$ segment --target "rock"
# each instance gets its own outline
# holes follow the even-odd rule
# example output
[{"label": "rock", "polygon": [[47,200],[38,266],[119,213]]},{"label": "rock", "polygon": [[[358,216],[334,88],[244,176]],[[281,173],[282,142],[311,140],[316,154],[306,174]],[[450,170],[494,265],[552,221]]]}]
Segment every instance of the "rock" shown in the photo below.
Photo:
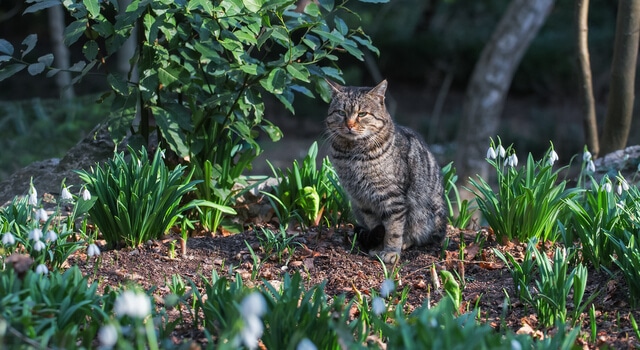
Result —
[{"label": "rock", "polygon": [[0,182],[0,206],[4,205],[16,196],[27,194],[31,178],[40,196],[46,193],[52,194],[57,197],[60,193],[62,181],[66,179],[65,184],[69,187],[71,192],[77,194],[83,183],[74,170],[88,169],[97,163],[101,163],[111,158],[114,152],[115,146],[109,135],[106,125],[98,125],[82,140],[77,144],[61,159],[50,159],[33,163],[11,175],[8,179]]}]

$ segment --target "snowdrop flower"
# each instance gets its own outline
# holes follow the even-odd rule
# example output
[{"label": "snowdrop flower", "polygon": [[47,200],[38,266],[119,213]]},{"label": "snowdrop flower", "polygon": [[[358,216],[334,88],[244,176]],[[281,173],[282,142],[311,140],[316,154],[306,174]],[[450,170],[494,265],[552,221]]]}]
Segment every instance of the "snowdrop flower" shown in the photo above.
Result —
[{"label": "snowdrop flower", "polygon": [[33,249],[38,252],[39,252],[46,248],[46,246],[43,241],[37,240],[36,240],[33,246]]},{"label": "snowdrop flower", "polygon": [[492,146],[490,146],[487,152],[486,158],[491,159],[496,159],[497,155],[496,152]]},{"label": "snowdrop flower", "polygon": [[57,239],[57,235],[54,231],[50,230],[45,234],[45,240],[48,241],[56,241]]},{"label": "snowdrop flower", "polygon": [[73,199],[73,198],[67,187],[64,187],[61,192],[61,193],[60,197],[62,201],[72,201]]},{"label": "snowdrop flower", "polygon": [[48,219],[48,214],[45,209],[41,208],[40,207],[37,211],[36,209],[35,217],[36,221],[40,222],[49,220]]},{"label": "snowdrop flower", "polygon": [[36,267],[35,272],[38,274],[47,275],[49,271],[46,265],[42,264],[40,264]]},{"label": "snowdrop flower", "polygon": [[558,154],[553,150],[553,148],[549,154],[548,163],[549,166],[553,166],[553,165],[559,158]]},{"label": "snowdrop flower", "polygon": [[42,230],[38,228],[33,228],[29,233],[29,239],[35,240],[36,241],[42,239],[43,235]]},{"label": "snowdrop flower", "polygon": [[126,290],[115,299],[113,310],[118,317],[129,316],[133,318],[143,319],[151,314],[151,306],[150,301],[147,295],[141,293],[137,293],[131,290]]},{"label": "snowdrop flower", "polygon": [[28,204],[34,206],[36,206],[38,201],[37,191],[31,182],[30,187],[28,193],[29,194],[28,199]]},{"label": "snowdrop flower", "polygon": [[247,348],[252,349],[257,348],[259,340],[263,333],[264,327],[260,318],[266,311],[266,303],[263,296],[258,292],[253,292],[245,297],[242,301],[240,307],[240,311],[245,324],[240,334],[240,338],[242,342]]},{"label": "snowdrop flower", "polygon": [[499,144],[496,151],[498,156],[504,158],[506,154],[506,151],[501,144]]},{"label": "snowdrop flower", "polygon": [[513,167],[516,167],[518,163],[518,159],[515,153],[513,153],[513,154],[508,157],[507,157],[506,161],[506,165]]},{"label": "snowdrop flower", "polygon": [[83,200],[88,201],[91,199],[91,194],[85,187],[82,193],[82,196]]},{"label": "snowdrop flower", "polygon": [[317,348],[315,344],[310,340],[307,338],[303,338],[298,344],[296,347],[296,350],[317,350]]},{"label": "snowdrop flower", "polygon": [[629,190],[629,186],[627,182],[624,178],[620,177],[618,177],[618,184],[616,188],[616,191],[618,195],[622,195],[622,193],[627,191]]},{"label": "snowdrop flower", "polygon": [[611,183],[607,181],[603,186],[603,190],[608,193],[610,193],[612,191],[612,187]]},{"label": "snowdrop flower", "polygon": [[380,294],[383,298],[387,298],[395,289],[395,284],[393,280],[389,279],[385,279],[382,284],[380,290]]},{"label": "snowdrop flower", "polygon": [[101,346],[108,348],[114,347],[117,342],[118,338],[118,334],[117,330],[115,326],[111,324],[106,324],[99,329],[97,336]]},{"label": "snowdrop flower", "polygon": [[583,154],[583,161],[586,162],[592,161],[592,155],[588,150],[584,150],[586,151]]},{"label": "snowdrop flower", "polygon": [[2,241],[3,245],[11,245],[15,244],[15,236],[10,232],[5,232],[2,237]]},{"label": "snowdrop flower", "polygon": [[386,311],[386,306],[384,301],[385,300],[380,297],[375,297],[372,301],[372,311],[373,311],[375,315],[379,316],[384,312]]},{"label": "snowdrop flower", "polygon": [[589,160],[586,167],[587,172],[595,172],[595,165],[593,161],[591,160]]},{"label": "snowdrop flower", "polygon": [[100,254],[100,250],[96,244],[93,243],[89,245],[87,249],[87,255],[90,257],[95,256],[99,256]]}]

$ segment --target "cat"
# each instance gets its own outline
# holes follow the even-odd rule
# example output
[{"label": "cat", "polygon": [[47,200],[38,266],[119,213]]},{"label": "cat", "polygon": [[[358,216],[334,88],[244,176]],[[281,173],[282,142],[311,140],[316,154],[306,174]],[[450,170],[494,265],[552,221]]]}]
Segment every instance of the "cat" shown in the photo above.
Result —
[{"label": "cat", "polygon": [[372,256],[377,256],[386,263],[395,263],[400,259],[401,251],[414,245],[441,244],[446,234],[447,215],[441,171],[436,159],[416,132],[406,127],[395,124],[385,107],[386,79],[373,88],[342,86],[327,79],[332,95],[326,120],[327,140],[330,145],[329,156],[342,185],[348,194],[357,223],[355,231],[359,237],[358,241],[367,249],[372,248],[368,253]]}]

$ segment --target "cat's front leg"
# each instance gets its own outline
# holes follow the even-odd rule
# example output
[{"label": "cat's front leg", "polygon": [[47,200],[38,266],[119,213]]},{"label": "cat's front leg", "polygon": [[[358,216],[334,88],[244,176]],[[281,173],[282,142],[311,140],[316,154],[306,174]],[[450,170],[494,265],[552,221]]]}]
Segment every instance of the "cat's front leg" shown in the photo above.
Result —
[{"label": "cat's front leg", "polygon": [[383,249],[380,251],[371,251],[370,256],[377,256],[386,264],[393,264],[399,261],[403,244],[403,240],[405,221],[404,217],[399,215],[395,215],[384,221],[385,232],[383,244]]}]

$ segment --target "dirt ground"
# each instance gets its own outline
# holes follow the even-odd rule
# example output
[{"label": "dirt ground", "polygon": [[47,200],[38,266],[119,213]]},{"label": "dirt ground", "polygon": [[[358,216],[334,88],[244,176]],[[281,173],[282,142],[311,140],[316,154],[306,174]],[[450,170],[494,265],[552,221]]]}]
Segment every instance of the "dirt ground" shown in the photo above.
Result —
[{"label": "dirt ground", "polygon": [[[222,276],[239,273],[246,285],[254,285],[268,281],[276,287],[286,274],[299,272],[308,286],[326,281],[326,293],[331,296],[343,294],[352,298],[357,292],[367,296],[370,289],[379,289],[384,278],[383,267],[379,261],[360,252],[350,239],[348,228],[340,231],[329,230],[302,232],[291,231],[296,247],[292,255],[285,254],[282,260],[266,256],[261,249],[257,235],[262,231],[251,230],[238,234],[198,235],[188,239],[186,256],[180,256],[179,242],[176,246],[177,257],[169,258],[169,248],[175,237],[149,242],[140,248],[104,251],[97,262],[80,252],[70,258],[69,263],[76,264],[93,280],[98,280],[101,286],[117,286],[132,282],[147,288],[158,287],[154,294],[157,304],[162,305],[162,296],[169,292],[166,283],[174,273],[197,282],[201,275],[209,277],[214,269]],[[544,332],[555,332],[540,326],[532,309],[527,309],[518,301],[509,271],[493,252],[493,248],[509,252],[517,258],[522,258],[524,250],[524,244],[499,245],[494,239],[490,231],[484,228],[462,231],[449,227],[447,248],[412,248],[403,253],[396,281],[403,288],[408,288],[408,309],[413,310],[426,302],[437,303],[442,296],[432,287],[431,266],[456,272],[464,277],[463,303],[460,310],[470,310],[475,306],[481,308],[480,321],[488,323],[497,330],[504,323],[514,331],[528,333],[539,337]],[[635,335],[628,316],[632,313],[636,319],[640,319],[640,313],[628,306],[623,279],[590,270],[585,300],[593,293],[600,292],[595,300],[598,336],[595,343],[589,342],[590,330],[588,315],[584,313],[580,324],[582,331],[575,344],[581,349],[623,349],[640,347],[640,341]],[[178,326],[173,339],[201,339],[203,332],[188,325]],[[245,241],[256,251],[262,260],[257,279],[251,280],[253,263]],[[506,293],[511,296],[506,320],[501,320]],[[459,259],[460,238],[465,242],[464,259]],[[478,238],[485,243],[476,244]]]}]

